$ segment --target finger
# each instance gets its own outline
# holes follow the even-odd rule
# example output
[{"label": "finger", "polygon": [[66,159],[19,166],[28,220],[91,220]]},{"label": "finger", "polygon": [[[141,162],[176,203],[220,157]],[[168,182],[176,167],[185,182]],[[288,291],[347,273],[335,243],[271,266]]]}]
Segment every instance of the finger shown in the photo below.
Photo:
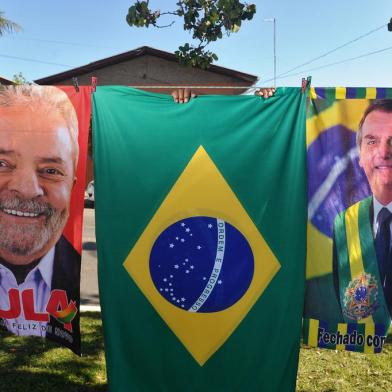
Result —
[{"label": "finger", "polygon": [[191,92],[191,98],[196,98],[197,96],[196,92],[192,91]]},{"label": "finger", "polygon": [[262,97],[264,98],[268,97],[268,90],[270,89],[266,88],[261,88],[263,89],[259,89],[257,92],[257,95]]},{"label": "finger", "polygon": [[255,95],[261,96],[262,97],[266,99],[266,98],[271,97],[275,94],[276,90],[275,88],[264,88],[255,92]]},{"label": "finger", "polygon": [[178,103],[178,91],[176,90],[174,90],[171,95],[172,95],[174,102]]},{"label": "finger", "polygon": [[184,101],[184,89],[179,89],[178,92],[179,103],[183,103]]},{"label": "finger", "polygon": [[190,97],[190,93],[189,89],[186,88],[184,91],[184,103],[187,103],[188,102]]}]

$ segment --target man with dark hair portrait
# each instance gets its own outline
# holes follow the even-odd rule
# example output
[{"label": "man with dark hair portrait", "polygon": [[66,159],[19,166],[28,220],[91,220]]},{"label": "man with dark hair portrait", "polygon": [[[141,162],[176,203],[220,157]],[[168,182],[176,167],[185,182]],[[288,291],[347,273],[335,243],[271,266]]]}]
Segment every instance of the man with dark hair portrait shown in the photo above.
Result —
[{"label": "man with dark hair portrait", "polygon": [[392,313],[392,264],[391,241],[392,217],[392,100],[379,100],[372,103],[365,112],[360,122],[357,137],[357,145],[359,149],[359,163],[365,173],[372,191],[372,195],[351,206],[336,217],[334,225],[334,242],[333,275],[335,289],[345,323],[373,321],[377,324],[389,325]]},{"label": "man with dark hair portrait", "polygon": [[78,323],[80,268],[80,255],[62,235],[69,213],[71,193],[76,179],[75,174],[78,161],[78,125],[75,109],[66,94],[56,87],[26,86],[11,86],[0,89],[0,308],[1,326],[18,335],[36,335],[56,340],[75,349],[80,343]]}]

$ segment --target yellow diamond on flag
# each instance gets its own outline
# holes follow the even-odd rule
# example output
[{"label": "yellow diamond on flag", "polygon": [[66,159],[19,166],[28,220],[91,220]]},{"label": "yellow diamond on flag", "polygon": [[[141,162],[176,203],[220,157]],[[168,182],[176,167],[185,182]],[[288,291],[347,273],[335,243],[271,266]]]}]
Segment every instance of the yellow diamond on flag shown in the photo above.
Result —
[{"label": "yellow diamond on flag", "polygon": [[[201,366],[223,345],[247,314],[280,268],[279,263],[242,205],[204,148],[200,146],[156,212],[124,262],[124,267],[154,308],[197,362]],[[219,270],[225,259],[224,249],[217,246],[215,262],[211,276],[204,278],[213,283],[210,290],[205,289],[193,306],[181,308],[184,298],[171,302],[163,296],[154,282],[150,270],[150,260],[153,247],[162,232],[178,222],[193,217],[217,217],[217,222],[224,222],[239,231],[249,246],[253,257],[253,274],[244,292],[224,309],[216,311],[203,312],[203,301],[222,281],[218,280]],[[243,263],[243,259],[234,257],[235,263]],[[175,243],[167,245],[174,247]],[[174,268],[181,268],[176,264]]]}]

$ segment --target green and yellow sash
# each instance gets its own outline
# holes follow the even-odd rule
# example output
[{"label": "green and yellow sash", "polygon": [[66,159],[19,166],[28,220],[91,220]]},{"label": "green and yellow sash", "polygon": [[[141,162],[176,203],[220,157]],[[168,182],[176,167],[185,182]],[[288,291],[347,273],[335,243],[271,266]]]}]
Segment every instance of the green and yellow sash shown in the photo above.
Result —
[{"label": "green and yellow sash", "polygon": [[368,197],[345,210],[336,217],[334,227],[339,279],[339,288],[340,302],[345,322],[350,323],[371,323],[389,325],[391,320],[385,301],[380,279],[371,223],[369,213],[372,203],[372,198]]}]

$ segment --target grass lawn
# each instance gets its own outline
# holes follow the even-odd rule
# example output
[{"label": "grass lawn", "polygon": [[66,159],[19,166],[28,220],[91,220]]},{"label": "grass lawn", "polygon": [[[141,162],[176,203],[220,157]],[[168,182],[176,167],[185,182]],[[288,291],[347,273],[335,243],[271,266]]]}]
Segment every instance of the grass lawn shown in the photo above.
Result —
[{"label": "grass lawn", "polygon": [[381,354],[365,354],[342,351],[328,350],[319,350],[302,346],[301,348],[297,382],[297,392],[340,392],[392,392],[392,347],[391,336],[389,336],[389,343],[383,349]]},{"label": "grass lawn", "polygon": [[100,392],[107,391],[104,351],[102,333],[102,326],[100,313],[82,313],[81,321],[83,357],[79,357],[67,349],[60,348],[57,344],[34,337],[16,337],[5,332],[0,332],[0,392],[54,392],[95,391]]},{"label": "grass lawn", "polygon": [[[31,337],[16,337],[0,331],[0,392],[43,392],[54,391],[58,392],[91,391],[102,392],[107,391],[105,363],[100,314],[94,313],[83,313],[81,320],[83,357],[79,358],[67,349],[63,349],[42,339]],[[392,392],[392,346],[390,341],[382,354],[374,355],[365,355],[357,353],[310,349],[305,347],[301,348],[297,387],[297,392],[366,392],[370,391],[379,392]]]}]

